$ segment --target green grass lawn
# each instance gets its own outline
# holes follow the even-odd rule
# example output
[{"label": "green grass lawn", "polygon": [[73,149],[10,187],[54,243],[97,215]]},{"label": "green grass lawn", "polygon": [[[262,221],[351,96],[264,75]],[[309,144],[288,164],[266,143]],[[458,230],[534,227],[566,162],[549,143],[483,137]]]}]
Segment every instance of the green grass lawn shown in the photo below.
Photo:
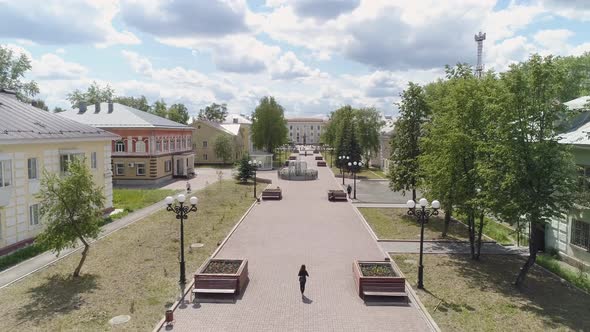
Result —
[{"label": "green grass lawn", "polygon": [[[371,167],[367,169],[363,167],[361,171],[357,173],[357,179],[386,179],[386,177],[384,173],[378,168]],[[333,166],[331,169],[335,176],[337,177],[341,177],[340,168],[336,167],[335,162]],[[349,177],[349,172],[348,174],[345,170],[345,177]],[[329,159],[328,161],[328,167],[329,165]]]},{"label": "green grass lawn", "polygon": [[[504,224],[498,222],[488,217],[484,217],[484,224],[483,233],[497,241],[498,244],[508,245],[517,244],[517,235],[515,230]],[[528,246],[528,239],[527,234],[521,234],[520,243],[521,246]],[[467,219],[463,214],[456,214],[455,218],[463,222]],[[476,223],[479,223],[479,220],[476,220]]]},{"label": "green grass lawn", "polygon": [[[468,255],[438,255],[425,255],[424,290],[417,290],[417,294],[442,331],[590,331],[589,309],[590,305],[590,295],[581,292],[562,283],[554,276],[538,268],[532,268],[523,286],[517,290],[512,284],[524,260],[515,255],[487,255],[480,261],[472,261]],[[416,289],[416,280],[418,255],[393,255],[393,259],[401,269],[410,283]]]},{"label": "green grass lawn", "polygon": [[536,262],[540,265],[546,268],[552,272],[558,275],[569,282],[582,289],[590,293],[590,274],[582,270],[568,265],[557,258],[547,254],[538,254]]},{"label": "green grass lawn", "polygon": [[[399,208],[358,208],[363,215],[379,239],[420,240],[420,226],[415,217],[407,216],[407,209]],[[435,240],[442,239],[441,235],[444,226],[443,213],[439,216],[431,217],[425,226],[424,237],[427,240]],[[457,222],[451,222],[449,228],[446,239],[455,240],[468,240],[468,235],[467,228],[463,225]]]},{"label": "green grass lawn", "polygon": [[[162,209],[154,214],[114,233],[92,244],[80,278],[73,280],[71,276],[80,258],[80,253],[76,253],[0,291],[0,331],[20,330],[25,331],[103,331],[112,329],[107,321],[116,315],[130,315],[132,319],[121,328],[131,331],[150,331],[160,319],[166,310],[176,299],[178,292],[179,223],[173,214]],[[221,186],[217,183],[195,193],[199,198],[198,212],[190,214],[185,224],[185,245],[187,249],[193,243],[203,243],[204,247],[190,251],[185,249],[188,279],[209,256],[253,202],[251,185],[238,185],[232,181],[223,181]]]},{"label": "green grass lawn", "polygon": [[115,209],[123,209],[124,211],[113,216],[112,219],[118,219],[126,215],[131,212],[138,210],[163,200],[166,196],[170,196],[176,194],[178,190],[158,189],[113,189],[113,205]]}]

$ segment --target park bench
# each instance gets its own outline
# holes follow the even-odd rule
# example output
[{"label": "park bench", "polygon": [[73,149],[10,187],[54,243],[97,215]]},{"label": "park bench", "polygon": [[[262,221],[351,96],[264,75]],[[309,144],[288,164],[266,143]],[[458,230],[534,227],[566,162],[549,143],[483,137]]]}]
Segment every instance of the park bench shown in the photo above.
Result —
[{"label": "park bench", "polygon": [[326,162],[322,160],[318,161],[317,162],[317,166],[320,167],[326,167]]},{"label": "park bench", "polygon": [[237,292],[237,279],[231,278],[226,279],[214,278],[207,278],[199,277],[195,276],[195,283],[192,292],[195,299],[198,294],[231,294],[235,296]]},{"label": "park bench", "polygon": [[405,297],[408,302],[407,294],[405,288],[405,279],[400,279],[393,281],[389,280],[385,282],[381,280],[365,280],[362,285],[362,290],[363,298],[364,300],[364,296],[377,296],[400,297]]},{"label": "park bench", "polygon": [[323,157],[321,156],[315,156],[315,160],[323,160]]},{"label": "park bench", "polygon": [[280,189],[264,189],[262,193],[262,199],[265,200],[270,199],[274,199],[281,200],[282,198],[282,190]]},{"label": "park bench", "polygon": [[329,190],[328,193],[328,200],[331,201],[336,201],[340,200],[343,201],[347,201],[347,194],[342,190]]}]

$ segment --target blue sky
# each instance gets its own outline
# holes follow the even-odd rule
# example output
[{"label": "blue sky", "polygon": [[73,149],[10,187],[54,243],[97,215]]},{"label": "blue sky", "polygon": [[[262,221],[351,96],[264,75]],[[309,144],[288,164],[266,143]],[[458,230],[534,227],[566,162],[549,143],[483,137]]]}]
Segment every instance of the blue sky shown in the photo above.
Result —
[{"label": "blue sky", "polygon": [[283,105],[288,116],[323,116],[345,104],[375,107],[386,114],[395,114],[399,94],[409,82],[427,83],[441,76],[445,64],[475,61],[476,45],[472,38],[479,30],[487,33],[484,49],[485,68],[503,71],[512,63],[526,59],[532,53],[563,55],[578,55],[590,50],[588,23],[590,19],[590,1],[582,0],[413,0],[254,0],[48,0],[41,2],[33,0],[0,0],[0,44],[30,56],[33,68],[26,78],[37,80],[41,89],[41,96],[51,106],[68,106],[66,94],[77,88],[84,89],[94,80],[103,85],[110,84],[118,95],[134,96],[145,95],[150,102],[162,98],[169,104],[181,102],[186,104],[192,114],[212,102],[226,102],[231,113],[250,114],[262,96],[272,95]]}]

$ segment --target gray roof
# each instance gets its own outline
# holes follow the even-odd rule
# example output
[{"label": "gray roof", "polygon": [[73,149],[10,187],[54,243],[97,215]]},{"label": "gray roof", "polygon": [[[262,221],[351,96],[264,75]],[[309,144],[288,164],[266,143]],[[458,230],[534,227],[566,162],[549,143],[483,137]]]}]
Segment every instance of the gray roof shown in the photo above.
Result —
[{"label": "gray roof", "polygon": [[109,103],[101,103],[99,112],[95,112],[95,105],[88,105],[86,111],[81,113],[79,109],[73,109],[58,113],[62,116],[94,127],[105,128],[157,128],[180,129],[191,129],[191,127],[163,118],[159,116],[117,103],[113,103],[113,111],[109,113],[108,109]]},{"label": "gray roof", "polygon": [[85,125],[75,121],[64,118],[54,113],[47,112],[17,100],[15,95],[0,89],[0,144],[18,143],[18,142],[30,140],[38,141],[71,139],[74,140],[93,140],[100,139],[109,140],[116,139],[118,136],[100,129]]},{"label": "gray roof", "polygon": [[590,120],[589,122],[590,112],[584,106],[590,102],[590,96],[584,96],[564,103],[570,110],[582,111],[579,115],[575,116],[573,120],[571,120],[573,126],[568,131],[559,135],[560,137],[559,142],[564,144],[585,145],[590,145]]}]

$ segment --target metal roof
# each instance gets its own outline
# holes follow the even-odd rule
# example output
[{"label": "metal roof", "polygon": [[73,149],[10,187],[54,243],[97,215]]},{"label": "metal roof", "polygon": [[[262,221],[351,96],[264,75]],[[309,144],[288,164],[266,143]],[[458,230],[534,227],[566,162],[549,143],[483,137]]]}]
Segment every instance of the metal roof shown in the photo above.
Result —
[{"label": "metal roof", "polygon": [[590,139],[589,135],[590,131],[590,112],[583,107],[590,102],[590,96],[584,96],[564,103],[570,110],[583,111],[572,120],[573,126],[571,129],[566,132],[559,135],[560,136],[559,143],[565,144],[584,145],[590,145]]},{"label": "metal roof", "polygon": [[118,136],[100,129],[89,126],[60,116],[54,113],[42,110],[17,100],[14,94],[0,90],[0,144],[16,143],[25,140],[60,140],[67,139],[78,140],[93,139],[91,140],[102,139],[107,140],[116,139]]},{"label": "metal roof", "polygon": [[251,120],[242,114],[229,114],[226,118],[223,124],[247,124],[251,125],[252,124]]},{"label": "metal roof", "polygon": [[186,125],[169,120],[159,116],[117,103],[112,103],[113,107],[113,111],[109,112],[109,103],[100,103],[100,108],[98,112],[95,111],[95,105],[88,105],[86,111],[82,112],[78,109],[73,109],[58,113],[62,116],[94,127],[105,128],[156,128],[179,129],[193,129]]},{"label": "metal roof", "polygon": [[327,121],[323,118],[315,118],[309,117],[307,118],[288,118],[285,120],[289,123],[294,122],[320,122],[322,123]]}]

